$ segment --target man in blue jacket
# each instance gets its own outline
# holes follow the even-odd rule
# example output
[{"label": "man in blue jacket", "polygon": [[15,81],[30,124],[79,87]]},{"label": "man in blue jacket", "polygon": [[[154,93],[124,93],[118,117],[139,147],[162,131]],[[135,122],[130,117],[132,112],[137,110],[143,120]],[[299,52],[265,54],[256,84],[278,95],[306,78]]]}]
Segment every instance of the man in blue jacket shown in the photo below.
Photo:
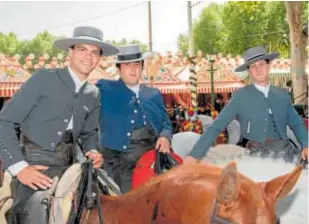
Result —
[{"label": "man in blue jacket", "polygon": [[141,78],[144,61],[139,45],[120,46],[116,64],[120,72],[120,79],[116,81],[104,80],[100,80],[96,85],[100,89],[101,95],[100,128],[100,142],[104,157],[104,168],[120,187],[123,193],[128,192],[131,188],[131,181],[132,173],[138,159],[147,151],[153,149],[157,149],[164,153],[168,153],[170,149],[170,144],[173,132],[169,118],[164,106],[162,96],[159,90],[155,88],[151,88],[139,83]]},{"label": "man in blue jacket", "polygon": [[284,150],[287,157],[301,153],[288,139],[286,131],[288,125],[294,133],[302,147],[301,155],[304,160],[307,160],[308,154],[308,134],[304,125],[303,121],[295,110],[293,106],[288,92],[284,89],[269,85],[269,77],[268,77],[271,66],[271,61],[280,55],[277,53],[273,53],[267,54],[263,47],[258,46],[251,48],[244,52],[245,63],[236,69],[237,72],[243,71],[247,71],[249,75],[253,80],[253,84],[242,88],[234,92],[231,100],[219,115],[212,125],[203,135],[196,144],[190,154],[184,162],[196,159],[201,159],[205,154],[220,132],[236,117],[240,124],[243,147],[244,146],[248,148],[253,152],[259,151],[260,153],[273,152],[277,153]]}]

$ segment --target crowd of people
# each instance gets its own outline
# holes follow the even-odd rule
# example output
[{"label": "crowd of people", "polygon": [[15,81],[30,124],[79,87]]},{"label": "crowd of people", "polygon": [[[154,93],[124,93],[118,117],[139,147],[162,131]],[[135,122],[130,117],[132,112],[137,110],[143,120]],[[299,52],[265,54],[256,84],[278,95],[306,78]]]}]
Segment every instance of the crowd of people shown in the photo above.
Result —
[{"label": "crowd of people", "polygon": [[221,94],[217,94],[215,101],[213,106],[211,102],[203,103],[205,102],[199,103],[199,104],[197,108],[188,107],[181,104],[175,104],[171,105],[167,104],[165,106],[172,124],[173,128],[173,132],[176,133],[187,131],[192,131],[200,134],[204,131],[199,129],[201,128],[195,129],[192,125],[191,129],[186,129],[185,127],[186,121],[190,121],[193,122],[199,119],[197,115],[205,115],[211,117],[215,119],[217,115],[221,112],[230,99],[232,94],[230,92],[228,95],[228,99],[224,100]]}]

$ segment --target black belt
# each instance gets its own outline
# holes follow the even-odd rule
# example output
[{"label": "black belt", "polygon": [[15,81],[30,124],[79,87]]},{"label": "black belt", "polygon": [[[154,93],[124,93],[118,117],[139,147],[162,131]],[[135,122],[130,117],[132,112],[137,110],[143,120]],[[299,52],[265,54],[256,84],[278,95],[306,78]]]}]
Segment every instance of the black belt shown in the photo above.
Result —
[{"label": "black belt", "polygon": [[73,141],[73,136],[72,131],[68,130],[69,131],[64,132],[63,136],[61,140],[57,145],[55,150],[44,149],[44,148],[35,143],[25,136],[24,135],[25,158],[28,163],[32,165],[38,164],[42,165],[53,166],[62,166],[67,167],[71,165],[74,161],[75,156],[76,152],[75,151],[75,147]]}]

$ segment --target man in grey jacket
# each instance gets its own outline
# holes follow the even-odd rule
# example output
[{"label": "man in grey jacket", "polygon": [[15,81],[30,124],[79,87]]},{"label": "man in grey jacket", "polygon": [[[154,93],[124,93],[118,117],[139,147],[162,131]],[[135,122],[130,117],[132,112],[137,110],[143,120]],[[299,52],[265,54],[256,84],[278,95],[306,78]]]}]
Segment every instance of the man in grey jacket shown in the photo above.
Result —
[{"label": "man in grey jacket", "polygon": [[[75,158],[75,142],[80,141],[88,158],[92,160],[95,168],[102,167],[103,157],[97,150],[99,146],[98,137],[98,122],[100,107],[100,95],[98,89],[87,81],[88,76],[99,63],[101,55],[107,56],[117,54],[119,50],[111,45],[103,42],[103,34],[101,30],[91,27],[77,27],[73,33],[73,37],[55,41],[55,46],[64,50],[68,50],[70,59],[68,68],[62,69],[43,69],[36,72],[21,88],[4,107],[0,114],[0,156],[6,169],[15,177],[12,182],[12,191],[14,202],[8,217],[12,220],[8,223],[45,223],[46,208],[41,199],[48,196],[41,193],[46,192],[52,186],[54,177],[60,178],[66,169],[71,165]],[[24,141],[25,153],[21,149],[14,128],[16,124],[20,126]]]},{"label": "man in grey jacket", "polygon": [[[301,155],[304,160],[307,160],[308,154],[308,134],[302,120],[295,110],[292,104],[288,92],[284,89],[269,85],[269,77],[268,77],[271,66],[271,61],[280,55],[277,53],[273,53],[267,54],[265,49],[259,46],[251,48],[244,52],[245,63],[237,68],[236,71],[247,71],[249,75],[253,80],[253,84],[242,88],[234,92],[231,100],[219,115],[209,129],[200,138],[187,158],[185,158],[185,163],[195,159],[201,159],[205,154],[220,132],[236,117],[240,124],[242,141],[244,146],[248,148],[253,152],[259,151],[260,153],[272,152],[276,153],[285,150],[286,157],[291,157],[292,155],[299,154],[299,150],[295,148],[287,138],[286,130],[288,125],[293,131],[302,147]],[[284,158],[290,160],[291,158]]]}]

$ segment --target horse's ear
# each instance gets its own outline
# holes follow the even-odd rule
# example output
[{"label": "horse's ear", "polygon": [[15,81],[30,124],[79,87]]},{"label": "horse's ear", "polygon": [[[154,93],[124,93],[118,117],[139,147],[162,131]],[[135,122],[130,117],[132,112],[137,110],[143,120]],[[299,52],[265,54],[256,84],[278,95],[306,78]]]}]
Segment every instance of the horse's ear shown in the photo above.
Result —
[{"label": "horse's ear", "polygon": [[303,166],[299,165],[290,173],[280,176],[269,181],[263,184],[266,194],[274,200],[276,200],[285,197],[292,189],[296,183],[302,171],[302,167]]},{"label": "horse's ear", "polygon": [[219,178],[219,180],[217,188],[217,193],[216,198],[219,203],[227,205],[237,199],[240,189],[240,177],[237,170],[236,163],[232,162],[226,166],[223,170]]}]

